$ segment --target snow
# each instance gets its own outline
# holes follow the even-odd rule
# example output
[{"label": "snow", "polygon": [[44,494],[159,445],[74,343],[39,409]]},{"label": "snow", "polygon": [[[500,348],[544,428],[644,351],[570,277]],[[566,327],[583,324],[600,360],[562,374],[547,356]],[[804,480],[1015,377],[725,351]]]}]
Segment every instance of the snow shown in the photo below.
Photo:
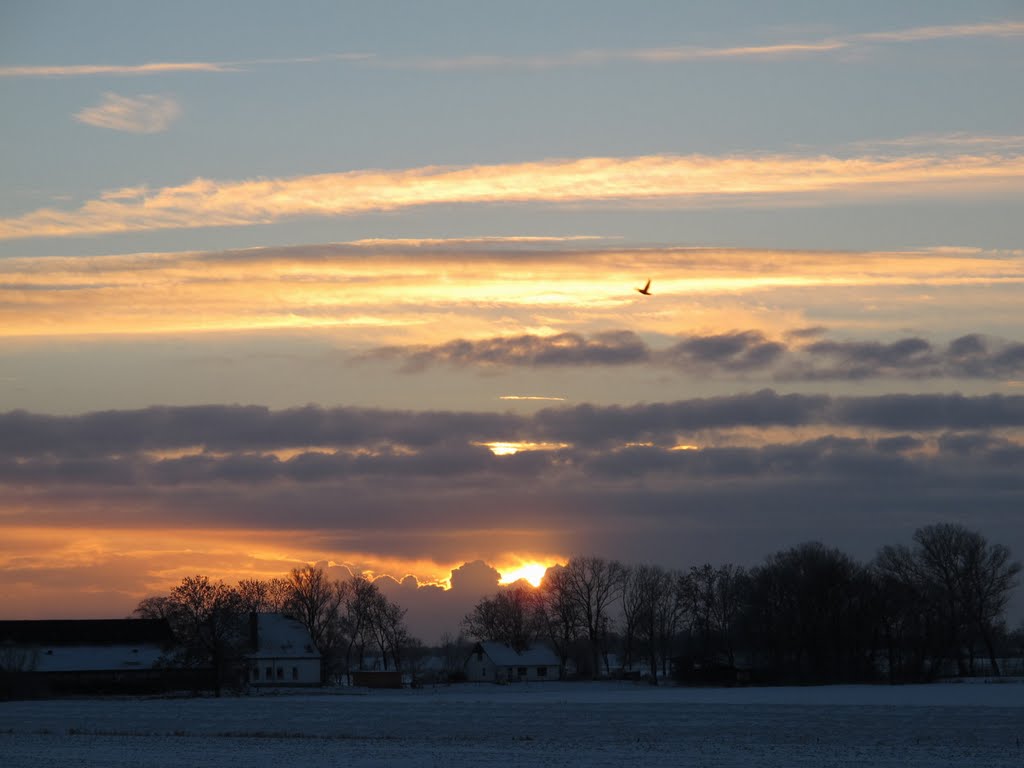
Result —
[{"label": "snow", "polygon": [[277,613],[257,613],[259,648],[257,653],[251,655],[255,658],[270,657],[303,658],[319,660],[320,656],[313,648],[309,633],[299,621]]},{"label": "snow", "polygon": [[540,645],[518,652],[507,644],[496,642],[481,642],[479,644],[484,652],[496,666],[545,666],[558,668],[559,660],[552,650]]},{"label": "snow", "polygon": [[929,686],[842,686],[799,688],[695,689],[611,683],[472,685],[393,691],[340,690],[215,698],[75,699],[0,703],[0,750],[5,768],[66,766],[137,766],[170,767],[355,766],[619,766],[872,766],[917,768],[927,766],[1021,766],[1024,762],[1024,683],[1002,684],[937,684]]},{"label": "snow", "polygon": [[97,645],[47,646],[34,655],[33,669],[42,672],[84,671],[109,671],[147,669],[153,667],[163,655],[163,650],[157,644]]}]

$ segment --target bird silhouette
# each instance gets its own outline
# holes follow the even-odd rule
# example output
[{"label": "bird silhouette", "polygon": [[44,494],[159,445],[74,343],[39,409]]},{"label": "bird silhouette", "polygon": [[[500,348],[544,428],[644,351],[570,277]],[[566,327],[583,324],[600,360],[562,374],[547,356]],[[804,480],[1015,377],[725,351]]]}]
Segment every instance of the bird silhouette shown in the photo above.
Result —
[{"label": "bird silhouette", "polygon": [[649,278],[643,288],[636,288],[635,290],[644,295],[651,295],[649,288],[650,288],[651,281]]}]

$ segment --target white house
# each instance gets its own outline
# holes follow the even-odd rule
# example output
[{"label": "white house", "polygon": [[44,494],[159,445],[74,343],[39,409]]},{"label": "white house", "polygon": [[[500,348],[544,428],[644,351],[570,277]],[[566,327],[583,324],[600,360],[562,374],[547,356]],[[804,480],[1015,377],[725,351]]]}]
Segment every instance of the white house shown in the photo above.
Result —
[{"label": "white house", "polygon": [[254,687],[315,686],[321,684],[321,658],[314,646],[307,630],[300,622],[282,614],[272,613],[251,614],[250,627],[253,637],[253,651],[246,656],[249,662],[249,684]]},{"label": "white house", "polygon": [[543,646],[537,646],[518,652],[508,645],[489,641],[477,643],[464,664],[467,680],[477,682],[514,682],[551,681],[559,679],[559,660],[552,650]]}]

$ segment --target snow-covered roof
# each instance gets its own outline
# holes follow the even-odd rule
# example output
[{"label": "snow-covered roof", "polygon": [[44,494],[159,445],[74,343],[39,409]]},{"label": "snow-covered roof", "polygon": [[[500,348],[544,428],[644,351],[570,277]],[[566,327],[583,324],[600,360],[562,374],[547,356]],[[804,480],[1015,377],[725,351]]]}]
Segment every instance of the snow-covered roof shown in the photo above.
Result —
[{"label": "snow-covered roof", "polygon": [[122,645],[68,645],[41,647],[33,652],[29,668],[39,672],[71,672],[122,671],[148,669],[154,666],[162,654],[160,646],[152,644]]},{"label": "snow-covered roof", "polygon": [[320,654],[316,650],[306,629],[299,621],[278,613],[261,613],[256,615],[257,623],[258,648],[249,656],[258,657],[319,658]]},{"label": "snow-covered roof", "polygon": [[491,641],[485,641],[478,644],[483,651],[496,666],[559,666],[559,660],[552,650],[544,646],[537,646],[518,652],[508,645],[503,643]]}]

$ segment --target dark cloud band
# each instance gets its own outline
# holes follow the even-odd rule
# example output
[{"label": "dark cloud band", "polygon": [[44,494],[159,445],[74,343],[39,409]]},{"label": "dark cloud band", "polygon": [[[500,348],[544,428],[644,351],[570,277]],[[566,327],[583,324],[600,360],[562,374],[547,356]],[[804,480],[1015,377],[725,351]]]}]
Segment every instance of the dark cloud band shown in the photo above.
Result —
[{"label": "dark cloud band", "polygon": [[957,394],[890,395],[853,397],[777,393],[769,388],[755,393],[628,406],[585,406],[546,408],[530,416],[499,412],[490,413],[307,407],[274,411],[263,407],[226,405],[186,407],[154,407],[138,410],[96,412],[73,416],[40,415],[17,410],[0,415],[0,457],[15,459],[53,456],[85,460],[147,452],[200,451],[241,454],[316,447],[332,450],[357,449],[400,459],[400,449],[446,451],[458,454],[474,444],[492,441],[542,441],[594,447],[644,441],[672,446],[680,434],[727,428],[843,427],[903,431],[975,431],[1024,426],[1024,396],[994,394],[970,397]]},{"label": "dark cloud band", "polygon": [[439,345],[379,348],[360,356],[364,359],[392,359],[400,361],[403,370],[414,373],[433,365],[492,367],[617,366],[651,364],[689,372],[714,375],[759,374],[782,381],[855,381],[880,378],[912,379],[939,378],[1002,379],[1024,374],[1024,344],[989,338],[979,334],[967,334],[941,346],[920,337],[909,337],[890,342],[813,339],[821,329],[811,329],[788,334],[788,341],[773,340],[756,330],[687,337],[667,348],[654,348],[633,332],[624,330],[586,336],[569,332],[552,336],[525,335],[472,341],[459,339]]}]

